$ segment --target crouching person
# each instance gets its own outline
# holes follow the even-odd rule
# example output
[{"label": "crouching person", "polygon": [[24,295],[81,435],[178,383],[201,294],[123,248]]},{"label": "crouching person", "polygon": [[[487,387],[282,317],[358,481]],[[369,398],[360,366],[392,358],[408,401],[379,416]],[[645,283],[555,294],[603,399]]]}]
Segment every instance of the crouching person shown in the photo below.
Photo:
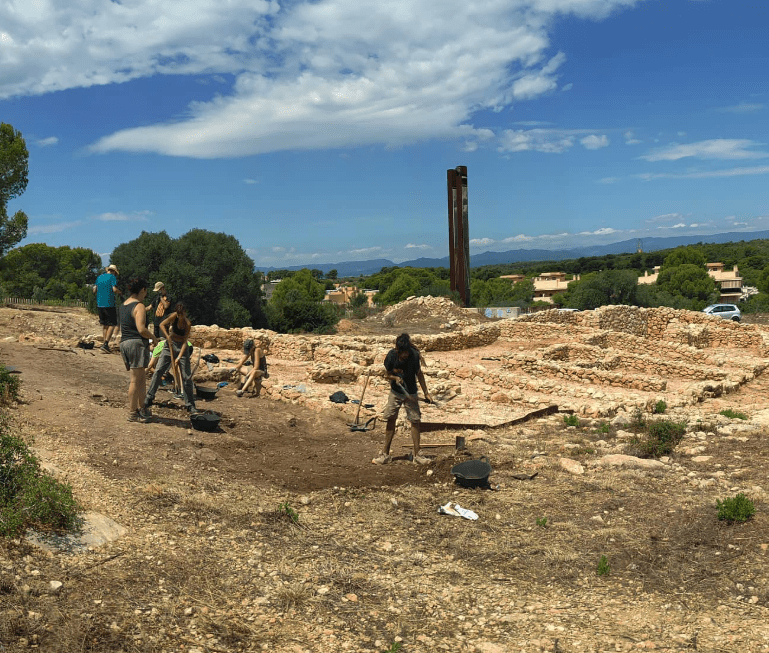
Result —
[{"label": "crouching person", "polygon": [[247,360],[251,360],[253,367],[246,375],[241,386],[236,392],[236,396],[241,396],[249,390],[253,389],[254,394],[258,397],[260,395],[262,384],[262,379],[270,378],[267,369],[267,361],[265,353],[261,347],[257,347],[252,339],[247,339],[244,343],[244,354],[242,359],[236,368],[237,374],[243,374],[242,368]]},{"label": "crouching person", "polygon": [[160,329],[166,340],[166,345],[161,352],[145,400],[145,408],[149,408],[155,400],[155,396],[162,379],[170,368],[180,373],[182,391],[186,410],[192,414],[197,413],[190,363],[190,348],[188,344],[188,338],[191,328],[191,323],[186,314],[186,310],[182,302],[178,302],[175,307],[175,311],[167,316],[160,324]]}]

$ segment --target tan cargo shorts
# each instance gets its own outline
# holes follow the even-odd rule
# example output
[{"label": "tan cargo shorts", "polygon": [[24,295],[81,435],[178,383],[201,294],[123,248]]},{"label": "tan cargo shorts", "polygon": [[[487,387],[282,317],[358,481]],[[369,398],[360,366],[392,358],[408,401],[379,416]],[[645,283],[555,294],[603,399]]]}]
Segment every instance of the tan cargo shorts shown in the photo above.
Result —
[{"label": "tan cargo shorts", "polygon": [[402,395],[391,390],[389,394],[387,402],[382,415],[383,419],[387,420],[398,415],[401,406],[405,406],[407,420],[412,423],[417,423],[421,422],[421,414],[419,406],[417,394]]}]

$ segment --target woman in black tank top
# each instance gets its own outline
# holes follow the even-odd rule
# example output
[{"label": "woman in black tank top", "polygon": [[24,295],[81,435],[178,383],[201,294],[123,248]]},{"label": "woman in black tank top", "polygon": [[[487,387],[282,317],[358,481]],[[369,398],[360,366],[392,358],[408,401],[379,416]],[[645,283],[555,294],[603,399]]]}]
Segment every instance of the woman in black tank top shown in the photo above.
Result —
[{"label": "woman in black tank top", "polygon": [[160,330],[166,338],[166,346],[162,351],[145,400],[145,406],[149,407],[154,401],[155,395],[161,380],[171,366],[177,383],[181,390],[186,409],[192,413],[196,412],[194,392],[190,363],[190,352],[188,341],[191,329],[191,323],[186,314],[186,308],[182,302],[178,302],[173,313],[166,315],[160,324]]},{"label": "woman in black tank top", "polygon": [[121,313],[121,336],[120,351],[125,365],[130,374],[130,381],[128,395],[129,413],[128,420],[134,422],[147,422],[151,416],[142,409],[142,402],[145,394],[146,382],[145,369],[149,361],[149,340],[155,336],[146,328],[146,310],[143,302],[147,293],[147,283],[142,279],[133,279],[130,285],[130,295],[123,303]]}]

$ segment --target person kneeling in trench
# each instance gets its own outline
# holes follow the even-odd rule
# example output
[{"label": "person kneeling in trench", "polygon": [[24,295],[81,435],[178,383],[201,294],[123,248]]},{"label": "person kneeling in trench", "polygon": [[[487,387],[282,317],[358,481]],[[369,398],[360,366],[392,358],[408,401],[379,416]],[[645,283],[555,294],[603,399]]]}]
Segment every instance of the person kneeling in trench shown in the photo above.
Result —
[{"label": "person kneeling in trench", "polygon": [[270,378],[267,369],[266,353],[261,347],[257,347],[252,339],[247,339],[244,343],[244,355],[235,370],[236,374],[243,374],[242,367],[249,358],[255,366],[247,373],[246,373],[240,388],[236,390],[236,395],[240,397],[249,390],[252,390],[256,397],[260,396],[262,384],[262,379]]},{"label": "person kneeling in trench", "polygon": [[420,433],[421,415],[418,400],[417,379],[424,394],[424,401],[431,402],[421,367],[422,358],[418,350],[412,345],[408,334],[404,333],[396,338],[396,347],[390,350],[384,361],[386,377],[391,383],[391,388],[382,417],[387,420],[384,446],[381,454],[371,461],[375,464],[386,464],[391,462],[390,449],[395,431],[397,417],[401,406],[405,404],[407,420],[410,422],[413,447],[413,461],[418,464],[428,464],[430,459],[422,455],[420,449]]}]

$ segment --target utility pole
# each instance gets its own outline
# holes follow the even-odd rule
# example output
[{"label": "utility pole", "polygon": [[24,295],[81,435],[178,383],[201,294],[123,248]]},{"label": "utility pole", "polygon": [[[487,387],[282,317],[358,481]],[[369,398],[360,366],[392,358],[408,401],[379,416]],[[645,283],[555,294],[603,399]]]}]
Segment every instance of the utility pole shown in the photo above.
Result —
[{"label": "utility pole", "polygon": [[454,169],[447,170],[449,241],[450,281],[451,290],[458,292],[465,308],[471,304],[469,269],[470,265],[469,248],[468,195],[467,167],[459,166]]}]

